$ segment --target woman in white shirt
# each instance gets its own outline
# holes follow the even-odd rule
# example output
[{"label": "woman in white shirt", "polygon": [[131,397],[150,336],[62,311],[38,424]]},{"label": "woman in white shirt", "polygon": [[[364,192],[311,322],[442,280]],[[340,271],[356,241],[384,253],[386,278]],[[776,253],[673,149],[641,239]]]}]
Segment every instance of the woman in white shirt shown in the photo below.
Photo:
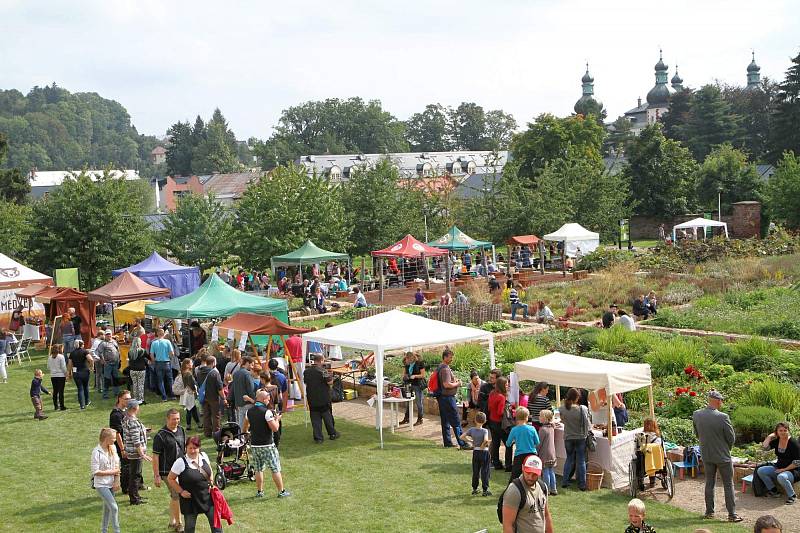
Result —
[{"label": "woman in white shirt", "polygon": [[93,449],[91,457],[92,485],[101,497],[104,506],[101,527],[101,533],[108,533],[108,527],[110,522],[114,533],[120,533],[118,506],[113,495],[120,487],[120,462],[114,444],[117,433],[113,428],[103,428],[100,433],[99,444]]},{"label": "woman in white shirt", "polygon": [[222,533],[222,528],[213,528],[214,514],[214,505],[209,493],[213,472],[209,458],[200,448],[201,443],[199,437],[193,436],[186,441],[185,455],[178,458],[173,465],[168,476],[167,481],[173,491],[180,495],[180,504],[181,512],[184,517],[185,533],[194,533],[197,520],[199,515],[205,515],[209,523],[212,533]]},{"label": "woman in white shirt", "polygon": [[66,410],[64,403],[64,394],[67,371],[67,367],[61,344],[52,345],[50,356],[47,361],[48,369],[51,377],[52,389],[52,398],[54,405],[54,410]]}]

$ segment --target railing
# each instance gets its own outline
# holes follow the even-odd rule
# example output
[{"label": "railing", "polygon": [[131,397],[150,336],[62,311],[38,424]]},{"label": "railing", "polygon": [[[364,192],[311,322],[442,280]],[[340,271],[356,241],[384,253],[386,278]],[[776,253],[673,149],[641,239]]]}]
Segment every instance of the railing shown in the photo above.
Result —
[{"label": "railing", "polygon": [[355,309],[355,318],[356,320],[376,315],[395,309],[395,307],[391,306],[370,306],[370,307]]},{"label": "railing", "polygon": [[455,324],[464,325],[470,324],[481,325],[489,321],[497,321],[502,320],[502,312],[503,306],[500,304],[484,304],[474,305],[453,304],[445,306],[437,306],[426,309],[427,318]]}]

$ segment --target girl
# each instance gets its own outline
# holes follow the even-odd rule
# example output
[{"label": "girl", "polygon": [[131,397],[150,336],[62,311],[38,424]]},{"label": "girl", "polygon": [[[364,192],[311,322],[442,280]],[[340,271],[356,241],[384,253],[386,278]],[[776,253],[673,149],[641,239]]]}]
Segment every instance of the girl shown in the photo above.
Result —
[{"label": "girl", "polygon": [[103,428],[100,433],[99,444],[92,450],[91,459],[92,485],[103,501],[103,515],[101,525],[101,533],[107,533],[110,522],[114,533],[120,533],[118,506],[113,494],[120,489],[120,461],[114,445],[117,433],[113,428]]},{"label": "girl", "polygon": [[182,361],[180,374],[176,378],[173,384],[173,394],[180,394],[179,404],[183,406],[186,410],[187,430],[191,432],[192,426],[192,419],[194,419],[198,426],[201,427],[198,412],[196,405],[197,389],[197,385],[192,370],[193,364],[191,358],[187,358]]},{"label": "girl", "polygon": [[54,410],[66,410],[64,403],[64,394],[67,371],[67,367],[62,350],[64,345],[56,344],[51,347],[50,356],[47,363],[53,389],[52,393],[52,397],[54,405]]},{"label": "girl", "polygon": [[557,458],[555,448],[555,428],[552,422],[553,418],[553,412],[549,409],[543,409],[539,412],[538,419],[539,425],[538,434],[540,439],[540,443],[538,449],[538,454],[543,463],[542,476],[543,480],[547,485],[551,495],[557,495],[557,484],[554,469],[557,463]]}]

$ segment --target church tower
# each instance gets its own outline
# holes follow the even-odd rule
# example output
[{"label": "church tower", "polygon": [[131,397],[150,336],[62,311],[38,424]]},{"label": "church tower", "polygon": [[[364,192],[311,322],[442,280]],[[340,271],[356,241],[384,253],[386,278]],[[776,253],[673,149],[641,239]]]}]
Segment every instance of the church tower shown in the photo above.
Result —
[{"label": "church tower", "polygon": [[679,92],[683,91],[683,82],[682,78],[678,75],[678,66],[676,63],[676,69],[675,74],[672,78],[670,83],[671,83],[672,88],[675,92]]},{"label": "church tower", "polygon": [[594,79],[589,72],[588,62],[586,65],[586,71],[581,79],[582,85],[582,95],[574,106],[574,113],[586,115],[592,111],[597,112],[602,107],[594,98],[594,90],[593,85]]},{"label": "church tower", "polygon": [[648,104],[647,115],[647,123],[651,124],[657,121],[664,112],[668,111],[670,93],[667,85],[668,67],[663,61],[663,55],[661,49],[659,52],[659,60],[654,67],[655,73],[655,85],[647,94],[646,99]]},{"label": "church tower", "polygon": [[760,89],[760,67],[756,63],[754,57],[754,52],[753,50],[751,63],[747,66],[747,83],[746,90],[756,90]]}]

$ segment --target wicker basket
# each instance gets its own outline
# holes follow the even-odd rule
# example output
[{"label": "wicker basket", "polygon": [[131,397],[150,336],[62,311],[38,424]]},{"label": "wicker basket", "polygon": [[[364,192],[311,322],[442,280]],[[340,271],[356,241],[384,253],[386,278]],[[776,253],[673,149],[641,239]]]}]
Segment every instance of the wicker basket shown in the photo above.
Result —
[{"label": "wicker basket", "polygon": [[602,485],[604,470],[602,466],[594,462],[590,462],[587,467],[586,482],[588,491],[594,491],[599,490]]}]

